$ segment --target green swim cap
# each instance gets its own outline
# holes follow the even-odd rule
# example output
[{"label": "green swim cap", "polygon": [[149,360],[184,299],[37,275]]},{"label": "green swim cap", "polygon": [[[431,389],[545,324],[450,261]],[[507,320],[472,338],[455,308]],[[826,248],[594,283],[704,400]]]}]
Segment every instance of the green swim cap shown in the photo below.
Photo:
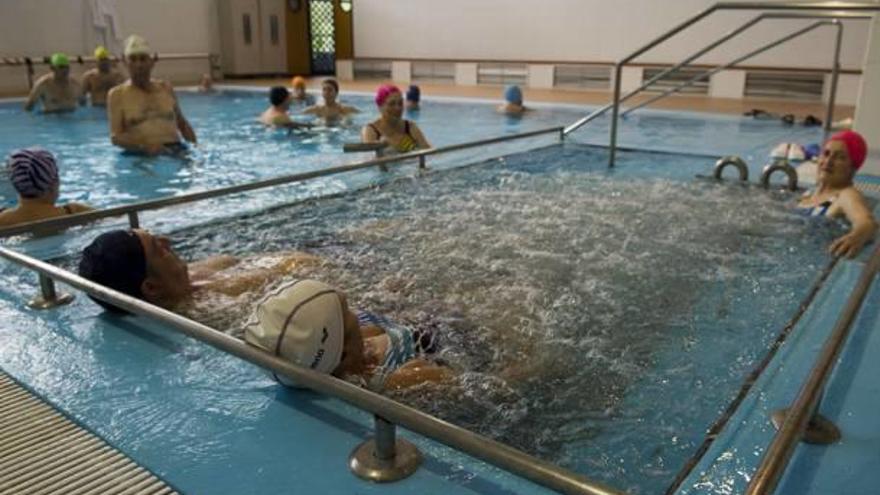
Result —
[{"label": "green swim cap", "polygon": [[58,52],[51,55],[50,60],[50,65],[53,67],[64,67],[69,66],[69,59],[64,53]]}]

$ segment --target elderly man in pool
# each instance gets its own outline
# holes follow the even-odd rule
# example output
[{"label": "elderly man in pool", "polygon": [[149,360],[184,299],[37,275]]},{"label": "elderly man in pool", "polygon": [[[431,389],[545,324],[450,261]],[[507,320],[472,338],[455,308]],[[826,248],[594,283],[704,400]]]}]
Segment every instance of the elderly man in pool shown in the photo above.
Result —
[{"label": "elderly man in pool", "polygon": [[[268,352],[276,352],[295,363],[318,371],[390,388],[401,388],[429,381],[443,381],[449,377],[449,370],[423,357],[437,351],[432,332],[413,330],[364,311],[352,312],[343,293],[325,284],[311,280],[300,280],[272,290],[254,309],[254,315],[245,326],[245,341]],[[227,309],[217,303],[216,295],[239,296],[247,292],[263,292],[269,283],[287,274],[320,264],[320,259],[307,254],[294,252],[260,256],[258,264],[228,256],[217,256],[187,265],[172,249],[168,238],[151,234],[143,229],[109,231],[100,235],[84,250],[79,266],[81,276],[125,294],[183,314],[198,313],[197,305],[215,312]],[[96,299],[98,303],[110,311],[121,312],[120,308]]]},{"label": "elderly man in pool", "polygon": [[33,110],[38,102],[40,102],[44,113],[70,112],[75,110],[79,104],[84,103],[81,83],[70,76],[69,58],[64,53],[55,53],[50,58],[50,66],[51,72],[40,77],[34,85],[26,101],[24,108],[27,112]]},{"label": "elderly man in pool", "polygon": [[108,118],[110,126],[110,135],[112,143],[128,151],[152,155],[163,153],[173,153],[182,147],[181,136],[190,143],[196,143],[196,136],[192,128],[182,113],[170,83],[151,78],[154,61],[147,42],[137,35],[132,35],[126,40],[124,50],[124,61],[130,75],[130,80],[113,88],[108,95]]}]

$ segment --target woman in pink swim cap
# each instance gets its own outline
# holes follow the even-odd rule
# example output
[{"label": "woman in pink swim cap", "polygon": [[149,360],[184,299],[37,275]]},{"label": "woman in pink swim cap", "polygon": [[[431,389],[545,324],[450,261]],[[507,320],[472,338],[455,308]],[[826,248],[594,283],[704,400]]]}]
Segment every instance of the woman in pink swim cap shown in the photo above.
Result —
[{"label": "woman in pink swim cap", "polygon": [[851,258],[858,254],[865,245],[875,238],[877,227],[877,223],[864,197],[854,186],[853,179],[855,174],[863,164],[867,155],[867,145],[863,137],[855,131],[848,130],[835,133],[826,141],[818,158],[816,189],[807,193],[799,202],[799,206],[811,215],[845,219],[853,226],[848,233],[834,240],[828,250],[836,256],[846,256]]},{"label": "woman in pink swim cap", "polygon": [[387,143],[385,154],[405,153],[417,150],[430,148],[431,146],[415,122],[403,119],[404,102],[401,92],[395,85],[386,84],[378,87],[375,98],[375,102],[381,113],[379,118],[363,127],[361,134],[362,141],[366,143]]}]

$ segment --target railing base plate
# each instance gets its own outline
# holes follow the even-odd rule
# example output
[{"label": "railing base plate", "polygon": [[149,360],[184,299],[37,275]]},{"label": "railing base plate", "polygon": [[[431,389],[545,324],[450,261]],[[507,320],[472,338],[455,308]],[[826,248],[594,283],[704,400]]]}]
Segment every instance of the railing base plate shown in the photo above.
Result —
[{"label": "railing base plate", "polygon": [[45,310],[68,304],[74,300],[75,296],[69,293],[58,293],[55,299],[47,300],[41,295],[37,296],[29,301],[27,304],[29,308],[37,310]]},{"label": "railing base plate", "polygon": [[[803,436],[802,440],[808,444],[825,445],[835,443],[840,440],[841,436],[839,428],[832,422],[822,415],[816,414],[809,422]],[[776,429],[780,429],[788,413],[788,408],[774,411],[771,415],[771,420]]]},{"label": "railing base plate", "polygon": [[376,482],[391,482],[406,478],[415,472],[422,462],[422,456],[416,446],[406,440],[398,438],[395,444],[395,457],[390,460],[380,460],[375,455],[376,447],[374,438],[359,445],[352,453],[349,460],[350,469],[361,478]]}]

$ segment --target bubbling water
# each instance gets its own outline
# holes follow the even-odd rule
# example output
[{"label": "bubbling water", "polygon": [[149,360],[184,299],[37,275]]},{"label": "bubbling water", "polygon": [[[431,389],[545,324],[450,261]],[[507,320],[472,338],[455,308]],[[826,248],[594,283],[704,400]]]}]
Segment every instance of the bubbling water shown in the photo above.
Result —
[{"label": "bubbling water", "polygon": [[[830,233],[791,213],[790,204],[747,188],[718,186],[707,182],[638,177],[627,178],[557,166],[558,149],[519,156],[487,166],[395,182],[368,192],[291,206],[185,234],[184,249],[191,253],[248,253],[297,249],[321,256],[326,262],[303,273],[342,288],[353,304],[407,324],[440,332],[443,358],[458,374],[452,384],[421,386],[392,394],[396,399],[549,460],[599,477],[637,493],[670,481],[684,458],[695,449],[708,425],[733,396],[744,377],[794,310],[825,259],[822,250]],[[217,307],[238,307],[219,327],[239,328],[253,306],[252,300],[219,301]],[[710,367],[696,365],[706,344],[722,357]],[[689,401],[705,405],[695,412],[670,395],[683,390],[694,395]],[[638,389],[654,395],[632,403]],[[659,426],[645,426],[648,417],[660,417]],[[625,432],[608,437],[615,427]]]}]

